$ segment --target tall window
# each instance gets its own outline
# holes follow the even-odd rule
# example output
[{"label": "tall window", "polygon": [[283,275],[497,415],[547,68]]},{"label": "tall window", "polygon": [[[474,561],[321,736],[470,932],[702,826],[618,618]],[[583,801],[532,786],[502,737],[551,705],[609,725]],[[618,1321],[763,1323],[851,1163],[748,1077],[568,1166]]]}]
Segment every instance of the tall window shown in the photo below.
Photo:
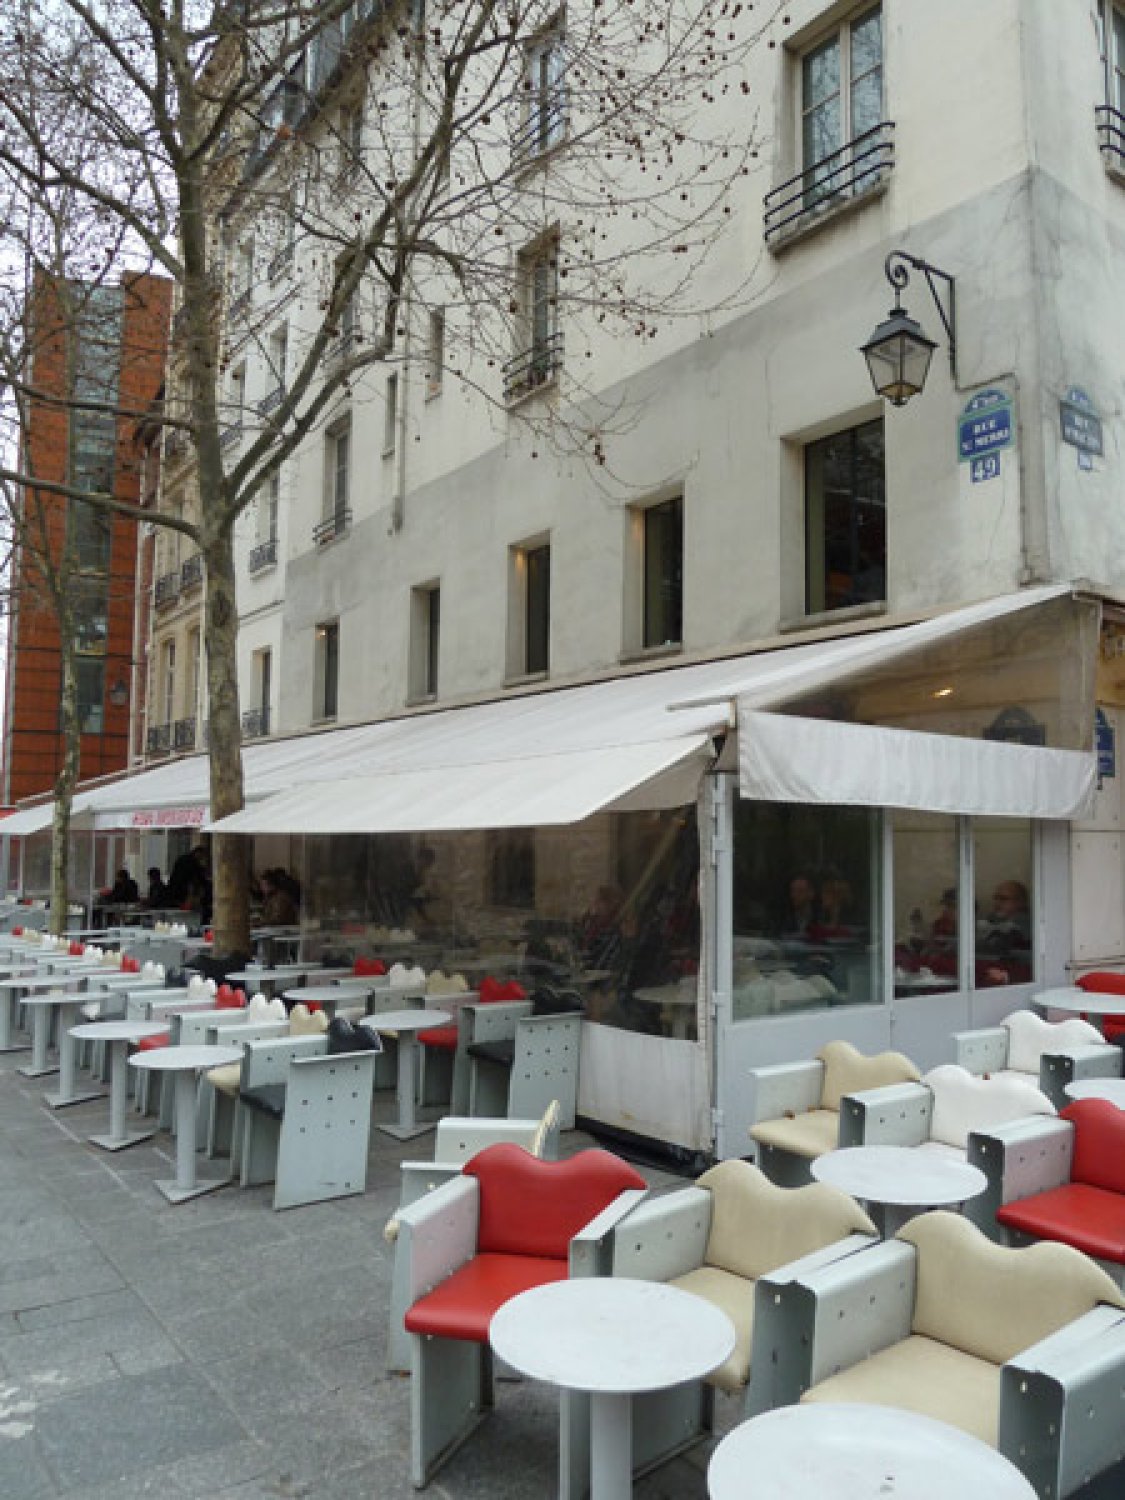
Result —
[{"label": "tall window", "polygon": [[562,25],[556,24],[543,34],[528,48],[523,85],[523,107],[520,131],[515,142],[514,153],[517,161],[540,154],[558,143],[565,136],[567,116],[566,69]]},{"label": "tall window", "polygon": [[513,549],[511,581],[512,595],[509,667],[512,676],[544,674],[549,668],[550,610],[550,544],[544,542]]},{"label": "tall window", "polygon": [[395,452],[397,441],[397,433],[399,410],[399,376],[397,372],[392,372],[387,376],[385,390],[383,445],[382,450],[384,456],[390,456]]},{"label": "tall window", "polygon": [[339,621],[330,621],[317,625],[315,635],[314,686],[314,719],[319,720],[336,719],[338,708],[339,652]]},{"label": "tall window", "polygon": [[326,439],[326,480],[323,513],[323,523],[331,523],[328,529],[329,536],[337,535],[346,528],[350,516],[349,507],[351,454],[350,449],[351,430],[350,421],[345,421],[329,430]]},{"label": "tall window", "polygon": [[104,698],[105,664],[101,657],[81,657],[75,661],[78,718],[81,734],[101,734],[104,727]]},{"label": "tall window", "polygon": [[189,717],[196,715],[198,706],[200,678],[202,659],[202,641],[201,632],[197,629],[191,632],[189,640],[187,696],[186,711]]},{"label": "tall window", "polygon": [[802,166],[806,171],[823,164],[806,182],[806,203],[817,202],[853,191],[864,184],[852,161],[835,157],[848,145],[856,142],[881,123],[883,78],[881,9],[877,6],[849,20],[804,55],[801,62],[801,128]]},{"label": "tall window", "polygon": [[251,735],[265,736],[270,733],[270,710],[272,687],[272,653],[268,648],[254,652],[252,660],[252,706],[248,714],[244,716],[244,726]]},{"label": "tall window", "polygon": [[269,339],[268,355],[267,390],[261,405],[262,412],[266,413],[278,404],[282,398],[285,389],[288,354],[288,332],[286,324],[282,324],[271,332]]},{"label": "tall window", "polygon": [[562,337],[558,323],[558,264],[559,250],[557,238],[552,235],[538,241],[520,255],[517,266],[517,351],[505,370],[505,397],[511,401],[551,381],[562,367]]},{"label": "tall window", "polygon": [[440,646],[440,586],[434,583],[413,589],[411,601],[409,686],[410,697],[414,699],[431,698],[437,696]]},{"label": "tall window", "polygon": [[809,444],[805,450],[806,611],[814,613],[885,600],[886,594],[886,544],[884,432],[881,418]]},{"label": "tall window", "polygon": [[360,101],[344,106],[340,114],[339,129],[340,176],[346,178],[356,175],[362,166],[363,142],[363,110]]},{"label": "tall window", "polygon": [[252,237],[247,237],[239,242],[235,250],[232,283],[232,297],[235,304],[239,304],[249,297],[253,287],[254,269],[254,242]]},{"label": "tall window", "polygon": [[1100,18],[1101,51],[1106,77],[1106,102],[1120,113],[1125,113],[1125,8],[1105,0]]},{"label": "tall window", "polygon": [[167,725],[172,722],[174,715],[176,659],[176,646],[174,641],[170,640],[164,643],[162,654],[161,698],[162,722]]},{"label": "tall window", "polygon": [[669,501],[645,508],[642,514],[642,620],[641,643],[646,648],[678,644],[682,641],[683,560],[683,497],[677,496]]},{"label": "tall window", "polygon": [[977,988],[1027,983],[1034,979],[1033,916],[1033,839],[1031,822],[1022,819],[982,818],[973,822],[973,853],[975,930],[974,977]]},{"label": "tall window", "polygon": [[258,541],[262,543],[276,542],[278,532],[278,522],[280,502],[280,470],[274,470],[266,481],[260,496],[257,519],[258,523]]},{"label": "tall window", "polygon": [[442,388],[445,354],[445,309],[438,308],[430,311],[427,348],[426,353],[426,396],[431,397],[437,395]]},{"label": "tall window", "polygon": [[894,814],[893,847],[894,894],[894,992],[896,996],[924,996],[960,989],[959,954],[959,833],[957,820],[953,816],[917,811],[899,811]]}]

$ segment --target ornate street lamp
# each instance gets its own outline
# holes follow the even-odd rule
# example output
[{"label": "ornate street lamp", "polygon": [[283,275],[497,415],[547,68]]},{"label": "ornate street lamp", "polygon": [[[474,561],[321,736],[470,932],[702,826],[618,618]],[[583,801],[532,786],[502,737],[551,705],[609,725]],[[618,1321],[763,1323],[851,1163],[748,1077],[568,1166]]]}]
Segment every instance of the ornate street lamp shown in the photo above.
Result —
[{"label": "ornate street lamp", "polygon": [[[947,337],[953,381],[957,383],[955,329],[955,285],[953,277],[921,259],[900,251],[892,251],[885,261],[885,275],[895,291],[895,305],[861,348],[876,392],[894,405],[902,406],[924,388],[933,352],[938,347],[901,305],[901,294],[910,277],[908,266],[920,271],[925,277]],[[942,283],[946,299],[943,304],[936,282]]]}]

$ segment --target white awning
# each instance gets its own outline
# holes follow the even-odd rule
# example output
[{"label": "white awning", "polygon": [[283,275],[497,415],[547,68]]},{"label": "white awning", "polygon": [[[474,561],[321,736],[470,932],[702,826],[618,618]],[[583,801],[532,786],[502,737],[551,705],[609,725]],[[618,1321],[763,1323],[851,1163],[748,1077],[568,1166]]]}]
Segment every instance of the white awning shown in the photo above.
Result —
[{"label": "white awning", "polygon": [[893,807],[952,813],[1041,818],[1081,818],[1089,815],[1095,787],[1096,759],[1088,753],[798,717],[752,710],[739,701],[739,772],[742,797],[769,801]]},{"label": "white awning", "polygon": [[[49,830],[53,820],[54,802],[48,801],[30,807],[19,809],[0,821],[0,836],[15,837],[24,837]],[[92,826],[92,816],[76,798],[72,805],[71,826],[76,829],[89,830]]]},{"label": "white awning", "polygon": [[210,826],[221,832],[330,834],[334,833],[429,832],[570,824],[624,802],[649,809],[692,801],[712,754],[710,736],[699,734],[652,742],[387,772],[310,784],[270,797]]}]

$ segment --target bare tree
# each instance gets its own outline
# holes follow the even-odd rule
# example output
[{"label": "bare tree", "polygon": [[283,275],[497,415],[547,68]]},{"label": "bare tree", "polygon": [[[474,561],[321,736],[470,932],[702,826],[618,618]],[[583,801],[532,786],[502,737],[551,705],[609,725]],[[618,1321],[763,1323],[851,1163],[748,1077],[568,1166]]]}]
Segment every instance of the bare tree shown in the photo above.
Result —
[{"label": "bare tree", "polygon": [[[547,0],[170,0],[24,0],[21,11],[0,18],[0,169],[38,202],[69,194],[84,207],[70,249],[72,276],[96,273],[107,261],[160,270],[176,283],[178,302],[165,423],[191,443],[199,503],[193,516],[147,511],[146,518],[187,533],[204,558],[211,811],[218,818],[242,806],[232,531],[239,513],[348,390],[363,399],[366,373],[378,362],[439,360],[482,401],[518,410],[525,423],[602,464],[622,412],[601,400],[596,372],[609,340],[656,338],[671,319],[737,301],[743,285],[703,274],[756,143],[742,59],[782,12],[719,0],[589,0],[563,8]],[[261,265],[295,256],[307,295],[267,411],[249,408],[231,370],[237,347],[266,358],[279,302]],[[242,841],[215,841],[216,944],[240,948],[247,942],[247,875]],[[567,388],[537,400],[555,373],[565,332]],[[441,351],[421,332],[441,314]]]}]

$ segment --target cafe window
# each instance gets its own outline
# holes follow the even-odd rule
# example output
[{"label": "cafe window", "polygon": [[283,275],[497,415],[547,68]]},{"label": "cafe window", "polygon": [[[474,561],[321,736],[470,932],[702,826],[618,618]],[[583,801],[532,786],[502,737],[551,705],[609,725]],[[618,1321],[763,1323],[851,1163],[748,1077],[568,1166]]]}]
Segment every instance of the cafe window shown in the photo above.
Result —
[{"label": "cafe window", "polygon": [[973,827],[974,903],[975,925],[974,978],[977,989],[1032,982],[1034,977],[1032,911],[1033,840],[1031,823],[1021,819],[988,818],[975,820]]},{"label": "cafe window", "polygon": [[883,970],[881,954],[880,813],[875,809],[746,802],[736,805],[733,906],[733,1016],[735,1020],[883,1001]]},{"label": "cafe window", "polygon": [[893,838],[894,898],[894,992],[897,997],[948,992],[960,988],[959,952],[959,828],[953,816],[913,811],[895,813]]}]

